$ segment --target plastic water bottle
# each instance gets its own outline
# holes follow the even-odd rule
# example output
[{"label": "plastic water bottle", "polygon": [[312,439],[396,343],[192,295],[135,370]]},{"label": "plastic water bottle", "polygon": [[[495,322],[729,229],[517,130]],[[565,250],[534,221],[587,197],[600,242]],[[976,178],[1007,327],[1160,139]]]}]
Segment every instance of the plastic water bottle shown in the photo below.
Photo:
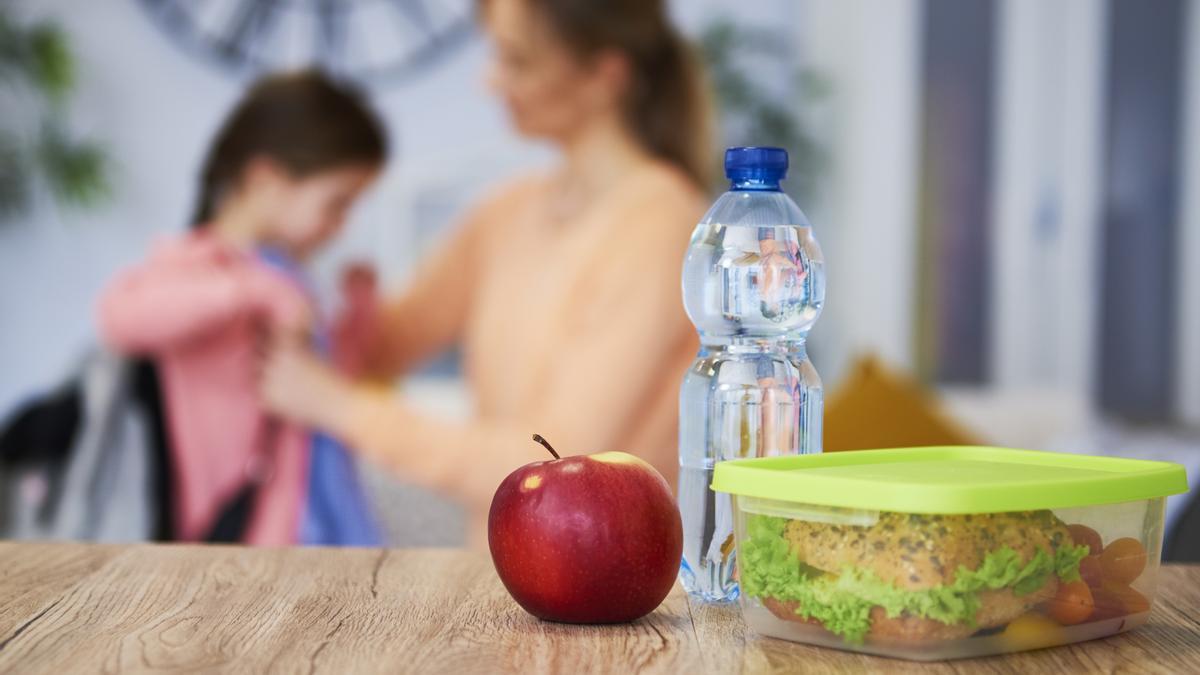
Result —
[{"label": "plastic water bottle", "polygon": [[684,556],[679,577],[691,595],[710,601],[727,601],[737,598],[732,513],[728,496],[715,493],[710,488],[715,462],[735,458],[820,453],[823,400],[821,382],[806,353],[805,338],[821,311],[825,289],[823,257],[806,216],[780,186],[789,165],[785,149],[751,147],[727,149],[724,165],[731,189],[717,200],[693,232],[683,272],[683,290],[686,312],[698,331],[702,347],[681,388],[679,499],[684,528]]}]

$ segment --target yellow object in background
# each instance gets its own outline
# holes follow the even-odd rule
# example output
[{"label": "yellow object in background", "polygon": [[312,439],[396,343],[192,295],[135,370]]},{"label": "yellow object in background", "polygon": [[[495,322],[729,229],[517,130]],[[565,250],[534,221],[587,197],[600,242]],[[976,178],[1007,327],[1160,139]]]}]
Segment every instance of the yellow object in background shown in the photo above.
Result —
[{"label": "yellow object in background", "polygon": [[876,358],[868,356],[859,359],[854,365],[851,373],[837,390],[830,395],[826,402],[823,450],[827,452],[864,449],[945,445],[980,445],[982,441],[949,417],[931,393],[920,383],[908,376],[889,369]]}]

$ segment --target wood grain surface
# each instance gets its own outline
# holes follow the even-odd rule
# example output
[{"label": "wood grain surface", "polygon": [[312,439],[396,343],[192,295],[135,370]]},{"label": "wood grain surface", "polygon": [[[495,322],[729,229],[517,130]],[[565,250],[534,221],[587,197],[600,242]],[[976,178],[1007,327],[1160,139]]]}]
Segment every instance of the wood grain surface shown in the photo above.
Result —
[{"label": "wood grain surface", "polygon": [[745,628],[737,607],[691,604],[679,587],[650,617],[621,626],[570,626],[542,622],[524,613],[506,594],[485,555],[453,550],[291,549],[179,546],[100,546],[77,544],[0,543],[0,672],[41,673],[187,671],[266,672],[559,673],[916,672],[929,673],[1200,672],[1200,566],[1163,568],[1161,592],[1150,623],[1132,632],[1102,640],[1015,655],[933,664],[920,664],[844,653],[755,636]]}]

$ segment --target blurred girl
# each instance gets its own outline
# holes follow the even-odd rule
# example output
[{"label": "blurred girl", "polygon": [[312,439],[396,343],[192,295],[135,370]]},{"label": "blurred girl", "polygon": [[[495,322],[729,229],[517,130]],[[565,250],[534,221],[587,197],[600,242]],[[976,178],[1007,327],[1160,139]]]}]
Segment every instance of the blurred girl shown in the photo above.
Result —
[{"label": "blurred girl", "polygon": [[252,88],[221,127],[202,168],[199,201],[190,233],[163,243],[142,263],[120,275],[101,295],[99,314],[103,339],[119,352],[154,357],[161,373],[173,459],[175,536],[184,541],[240,541],[265,545],[287,545],[299,540],[309,488],[310,446],[303,429],[268,418],[256,396],[258,346],[267,336],[308,336],[314,315],[294,261],[303,261],[341,229],[348,209],[378,174],[386,155],[385,137],[378,121],[356,94],[312,71],[267,78]]}]

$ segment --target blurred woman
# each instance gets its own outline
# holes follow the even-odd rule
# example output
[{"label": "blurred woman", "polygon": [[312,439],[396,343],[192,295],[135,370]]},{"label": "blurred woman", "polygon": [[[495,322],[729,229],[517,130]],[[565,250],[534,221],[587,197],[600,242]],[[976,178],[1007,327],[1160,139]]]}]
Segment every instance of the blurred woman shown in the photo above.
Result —
[{"label": "blurred woman", "polygon": [[466,505],[472,542],[482,544],[489,501],[502,478],[524,463],[549,457],[530,437],[540,432],[564,455],[621,449],[646,459],[673,483],[677,474],[677,398],[680,379],[696,350],[694,333],[681,307],[679,274],[690,231],[702,213],[710,159],[709,110],[703,79],[687,45],[670,23],[662,0],[487,0],[479,12],[496,54],[489,81],[521,135],[551,142],[562,154],[557,169],[515,180],[475,207],[441,251],[420,270],[410,289],[381,308],[370,342],[371,365],[378,374],[399,374],[455,343],[463,344],[465,372],[478,413],[473,420],[458,425],[421,415],[402,399],[340,379],[296,346],[279,348],[268,361],[262,390],[269,406],[283,414],[327,430],[409,480],[442,491]]},{"label": "blurred woman", "polygon": [[[266,414],[257,397],[258,353],[268,334],[308,335],[315,315],[292,262],[306,259],[340,230],[350,207],[377,175],[387,155],[382,127],[357,94],[313,71],[267,78],[253,87],[225,121],[209,151],[202,170],[199,203],[188,234],[163,242],[146,260],[121,274],[101,295],[99,314],[104,342],[120,353],[150,357],[160,366],[173,465],[175,535],[177,539],[279,545],[300,542],[309,493],[309,460],[328,463],[328,446],[313,445],[311,456],[307,431],[293,425],[281,425]],[[323,538],[310,543],[342,543]]]}]

